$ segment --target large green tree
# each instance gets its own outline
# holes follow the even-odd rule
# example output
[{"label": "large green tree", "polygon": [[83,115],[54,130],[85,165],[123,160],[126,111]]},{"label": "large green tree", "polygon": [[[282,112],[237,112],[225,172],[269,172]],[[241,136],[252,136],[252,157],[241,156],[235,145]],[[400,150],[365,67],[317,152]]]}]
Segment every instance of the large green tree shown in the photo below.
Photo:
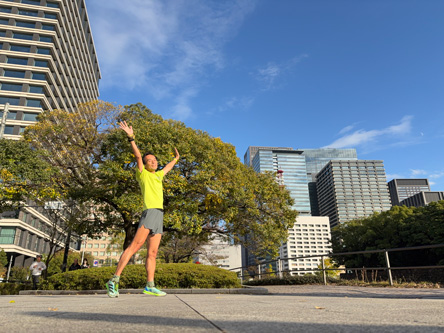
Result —
[{"label": "large green tree", "polygon": [[[374,214],[366,218],[352,221],[339,225],[332,230],[332,241],[333,253],[372,250],[377,250],[427,245],[444,244],[444,201],[430,203],[428,206],[418,208],[402,206],[395,206],[388,211]],[[444,263],[443,259],[444,249],[434,249],[394,252],[390,252],[390,261],[392,266],[399,266],[434,265]],[[362,254],[360,255],[333,257],[340,263],[350,267],[376,267],[385,265],[384,254]]]},{"label": "large green tree", "polygon": [[45,198],[52,200],[57,197],[54,185],[53,176],[57,173],[57,169],[51,167],[51,165],[41,158],[40,153],[32,149],[28,143],[22,140],[0,140],[0,212],[19,209],[30,198]]},{"label": "large green tree", "polygon": [[252,247],[259,255],[276,254],[281,243],[286,241],[288,228],[292,226],[297,214],[291,207],[293,202],[288,191],[279,187],[272,173],[260,174],[242,164],[237,156],[233,146],[211,136],[205,132],[187,127],[184,123],[173,120],[166,120],[152,112],[142,104],[131,105],[123,109],[101,101],[80,104],[76,113],[69,113],[59,110],[43,113],[36,125],[26,128],[25,137],[44,160],[57,170],[57,183],[60,191],[73,200],[91,206],[89,223],[83,223],[83,231],[91,235],[109,228],[125,230],[125,248],[135,235],[135,227],[142,209],[142,200],[139,187],[135,179],[135,160],[124,132],[116,127],[117,121],[124,120],[134,127],[137,143],[141,152],[153,151],[161,166],[173,159],[174,146],[180,152],[181,158],[173,170],[169,172],[164,183],[165,225],[167,231],[179,234],[184,233],[200,237],[214,233],[228,234],[236,241]]}]

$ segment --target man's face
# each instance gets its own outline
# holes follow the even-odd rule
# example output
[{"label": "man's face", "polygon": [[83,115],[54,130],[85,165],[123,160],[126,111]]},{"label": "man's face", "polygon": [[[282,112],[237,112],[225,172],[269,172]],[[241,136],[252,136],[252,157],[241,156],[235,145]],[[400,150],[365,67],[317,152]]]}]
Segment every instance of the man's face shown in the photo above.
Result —
[{"label": "man's face", "polygon": [[158,165],[158,163],[156,157],[153,155],[148,155],[144,157],[145,167],[148,171],[154,171],[157,169]]},{"label": "man's face", "polygon": [[39,256],[36,258],[37,262],[40,262],[41,261],[41,257]]}]

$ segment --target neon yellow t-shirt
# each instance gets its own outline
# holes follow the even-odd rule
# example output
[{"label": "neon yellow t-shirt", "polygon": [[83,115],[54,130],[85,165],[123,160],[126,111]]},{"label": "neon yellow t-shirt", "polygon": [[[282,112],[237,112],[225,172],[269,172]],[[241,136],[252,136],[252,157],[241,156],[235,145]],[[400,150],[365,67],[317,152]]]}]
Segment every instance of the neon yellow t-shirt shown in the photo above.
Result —
[{"label": "neon yellow t-shirt", "polygon": [[162,180],[164,175],[164,171],[162,170],[152,173],[148,171],[144,168],[141,173],[137,167],[136,170],[136,178],[139,183],[141,190],[143,198],[143,210],[154,208],[163,209],[163,189]]}]

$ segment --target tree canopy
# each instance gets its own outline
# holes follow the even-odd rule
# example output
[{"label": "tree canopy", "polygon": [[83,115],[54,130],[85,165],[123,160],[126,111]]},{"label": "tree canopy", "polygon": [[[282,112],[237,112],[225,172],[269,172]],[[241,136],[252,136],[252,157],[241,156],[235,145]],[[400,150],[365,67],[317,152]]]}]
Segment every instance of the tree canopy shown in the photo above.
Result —
[{"label": "tree canopy", "polygon": [[[333,228],[332,233],[332,251],[337,253],[370,250],[409,247],[427,245],[444,244],[444,201],[430,203],[427,207],[419,207],[393,206],[391,210],[380,213],[375,213],[367,218],[351,221]],[[415,266],[444,264],[444,248],[423,250],[416,250],[390,253],[390,261],[392,266]],[[334,257],[340,263],[350,267],[376,267],[384,265],[384,254],[367,254],[361,255]]]},{"label": "tree canopy", "polygon": [[92,235],[109,228],[125,230],[125,248],[135,235],[135,226],[143,209],[139,186],[135,179],[135,160],[125,135],[116,125],[118,121],[124,120],[133,127],[136,137],[136,142],[141,152],[153,151],[161,166],[172,160],[175,146],[182,157],[172,171],[168,173],[164,182],[165,230],[174,233],[200,236],[213,233],[229,234],[236,242],[242,242],[260,254],[276,254],[281,243],[286,241],[288,228],[292,227],[297,214],[291,207],[293,202],[288,191],[279,187],[272,173],[259,174],[241,163],[233,146],[200,130],[191,129],[181,122],[162,118],[140,103],[121,108],[102,101],[95,101],[79,105],[77,112],[69,113],[62,110],[46,111],[39,118],[39,122],[25,130],[25,138],[42,161],[56,170],[51,176],[57,193],[88,207],[89,219],[77,231]]}]

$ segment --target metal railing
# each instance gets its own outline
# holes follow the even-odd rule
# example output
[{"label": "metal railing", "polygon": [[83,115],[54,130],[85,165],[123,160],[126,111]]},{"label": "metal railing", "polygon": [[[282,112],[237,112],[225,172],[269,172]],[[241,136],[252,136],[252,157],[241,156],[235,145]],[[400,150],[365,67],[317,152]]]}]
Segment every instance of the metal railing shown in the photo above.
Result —
[{"label": "metal railing", "polygon": [[[327,280],[326,271],[333,271],[343,270],[348,271],[378,271],[382,270],[387,272],[390,285],[393,286],[392,270],[434,269],[444,268],[444,265],[424,266],[417,266],[391,267],[389,253],[394,252],[408,251],[425,249],[440,248],[444,247],[444,244],[438,244],[434,245],[430,245],[398,248],[375,250],[360,251],[336,253],[328,253],[316,255],[278,258],[273,260],[259,262],[258,264],[234,268],[229,270],[240,272],[239,276],[242,282],[245,277],[243,274],[244,270],[248,270],[253,267],[257,267],[257,274],[252,275],[260,279],[264,276],[277,273],[277,274],[281,279],[285,273],[300,272],[311,272],[321,271],[323,276],[323,281],[326,286]],[[361,254],[373,254],[375,253],[384,253],[385,267],[361,267],[357,268],[353,267],[347,267],[325,268],[324,262],[324,258],[328,257],[356,255]],[[282,261],[297,260],[309,258],[320,258],[321,268],[298,269],[290,270],[292,269],[284,270],[283,269]],[[276,262],[277,272],[262,272],[262,266]],[[247,276],[251,277],[251,273]]]}]

